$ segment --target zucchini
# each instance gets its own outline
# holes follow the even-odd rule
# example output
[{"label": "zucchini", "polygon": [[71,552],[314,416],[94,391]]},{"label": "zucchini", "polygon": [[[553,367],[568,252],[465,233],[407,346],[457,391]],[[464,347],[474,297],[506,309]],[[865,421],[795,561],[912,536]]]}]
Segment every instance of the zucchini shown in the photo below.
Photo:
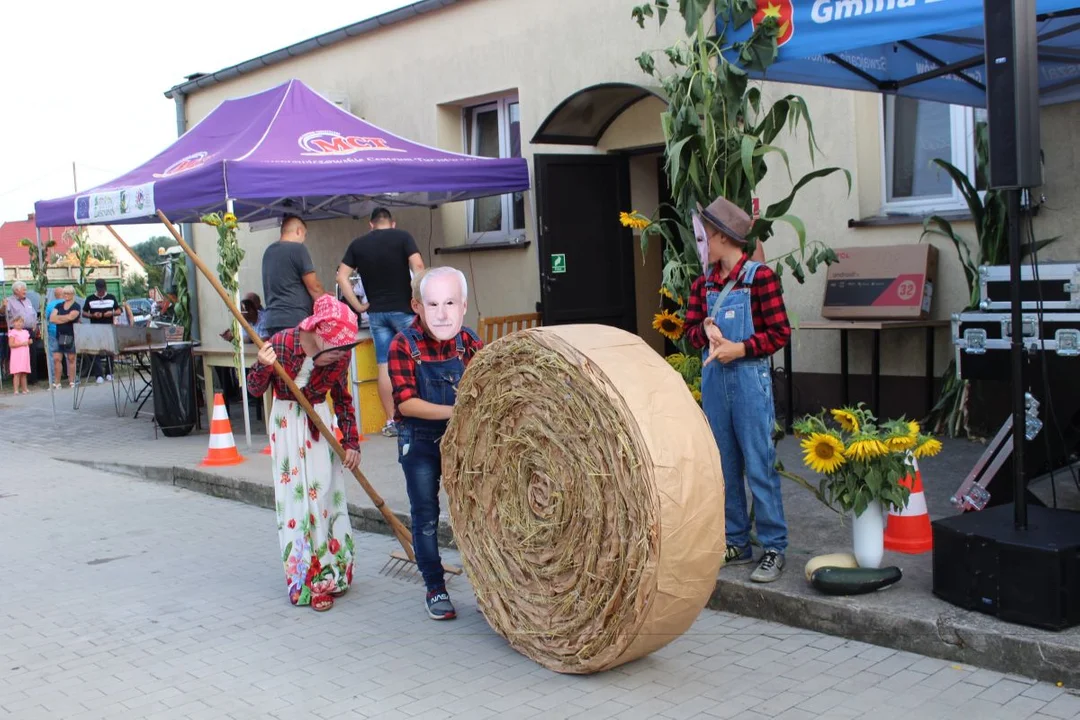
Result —
[{"label": "zucchini", "polygon": [[852,568],[822,567],[815,570],[811,576],[811,585],[820,592],[829,595],[854,595],[870,593],[894,584],[903,577],[900,568],[894,566],[879,569],[871,568]]},{"label": "zucchini", "polygon": [[847,553],[834,553],[813,557],[806,563],[805,570],[805,578],[809,582],[814,571],[820,568],[825,567],[857,568],[858,564],[853,554]]}]

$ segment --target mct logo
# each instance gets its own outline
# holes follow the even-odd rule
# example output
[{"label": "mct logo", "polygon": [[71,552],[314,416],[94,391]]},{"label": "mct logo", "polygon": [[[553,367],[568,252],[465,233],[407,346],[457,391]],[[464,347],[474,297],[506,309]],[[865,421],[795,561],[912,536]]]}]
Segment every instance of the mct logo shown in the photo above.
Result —
[{"label": "mct logo", "polygon": [[385,138],[378,137],[346,136],[334,131],[323,131],[311,131],[299,137],[298,143],[304,151],[302,155],[350,155],[358,152],[375,151],[405,152],[403,149],[394,148],[389,146]]},{"label": "mct logo", "polygon": [[200,151],[187,156],[175,162],[169,166],[161,173],[155,173],[153,176],[157,178],[164,178],[179,174],[201,166],[206,160],[208,153],[204,151]]}]

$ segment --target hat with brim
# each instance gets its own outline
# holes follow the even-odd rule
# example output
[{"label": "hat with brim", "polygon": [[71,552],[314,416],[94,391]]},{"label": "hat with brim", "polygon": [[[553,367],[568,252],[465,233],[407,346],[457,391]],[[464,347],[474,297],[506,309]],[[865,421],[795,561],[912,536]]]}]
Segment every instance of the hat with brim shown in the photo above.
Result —
[{"label": "hat with brim", "polygon": [[699,202],[697,206],[697,211],[703,220],[734,241],[740,244],[746,244],[752,223],[751,217],[735,204],[722,197],[717,197],[708,207],[702,208]]},{"label": "hat with brim", "polygon": [[315,333],[327,346],[318,355],[328,352],[350,349],[358,344],[358,325],[355,313],[346,305],[328,294],[320,297],[314,304],[314,314],[299,323],[299,330]]}]

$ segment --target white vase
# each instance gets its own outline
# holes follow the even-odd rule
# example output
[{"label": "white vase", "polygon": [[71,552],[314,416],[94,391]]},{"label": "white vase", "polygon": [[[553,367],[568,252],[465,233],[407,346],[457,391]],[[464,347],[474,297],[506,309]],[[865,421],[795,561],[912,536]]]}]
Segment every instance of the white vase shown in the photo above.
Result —
[{"label": "white vase", "polygon": [[860,567],[867,568],[879,568],[882,562],[884,550],[884,527],[885,519],[883,507],[879,501],[875,500],[870,502],[862,514],[853,518],[852,524],[853,532],[853,553]]}]

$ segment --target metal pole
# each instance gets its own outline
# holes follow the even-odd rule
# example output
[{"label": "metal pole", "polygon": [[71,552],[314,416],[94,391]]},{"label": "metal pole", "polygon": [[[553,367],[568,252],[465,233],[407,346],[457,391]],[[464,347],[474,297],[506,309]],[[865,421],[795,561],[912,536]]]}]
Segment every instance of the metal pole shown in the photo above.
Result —
[{"label": "metal pole", "polygon": [[[39,262],[39,268],[46,272],[46,280],[44,297],[40,297],[39,324],[38,329],[40,333],[44,329],[43,343],[45,347],[45,361],[47,370],[54,425],[58,425],[55,398],[55,385],[53,377],[53,368],[48,345],[47,319],[44,312],[47,305],[47,297],[48,291],[47,274],[44,264],[44,256],[41,244],[41,234],[40,229],[35,222],[36,236],[36,245]],[[33,350],[33,344],[31,344],[31,353]]]},{"label": "metal pole", "polygon": [[[252,450],[249,402],[246,380],[246,366],[245,351],[243,339],[243,329],[237,324],[239,343],[240,366],[237,370],[237,377],[242,389],[243,412],[246,442],[248,451]],[[232,281],[238,286],[234,298],[237,308],[241,307],[238,270]],[[227,213],[234,213],[234,199],[227,199],[226,204]]]},{"label": "metal pole", "polygon": [[[200,318],[198,296],[198,273],[195,265],[191,258],[186,256],[186,264],[189,301],[189,313],[191,325],[191,340],[198,343],[201,339]],[[174,98],[178,137],[183,136],[186,132],[186,96],[180,92],[176,92]],[[182,237],[194,245],[193,228],[192,223],[183,223],[181,227]]]},{"label": "metal pole", "polygon": [[1011,322],[1012,326],[1010,354],[1011,366],[1013,442],[1014,522],[1017,530],[1027,530],[1026,487],[1024,461],[1024,448],[1026,440],[1026,414],[1023,363],[1023,320],[1021,294],[1021,189],[1008,189],[1008,229],[1009,237]]}]

